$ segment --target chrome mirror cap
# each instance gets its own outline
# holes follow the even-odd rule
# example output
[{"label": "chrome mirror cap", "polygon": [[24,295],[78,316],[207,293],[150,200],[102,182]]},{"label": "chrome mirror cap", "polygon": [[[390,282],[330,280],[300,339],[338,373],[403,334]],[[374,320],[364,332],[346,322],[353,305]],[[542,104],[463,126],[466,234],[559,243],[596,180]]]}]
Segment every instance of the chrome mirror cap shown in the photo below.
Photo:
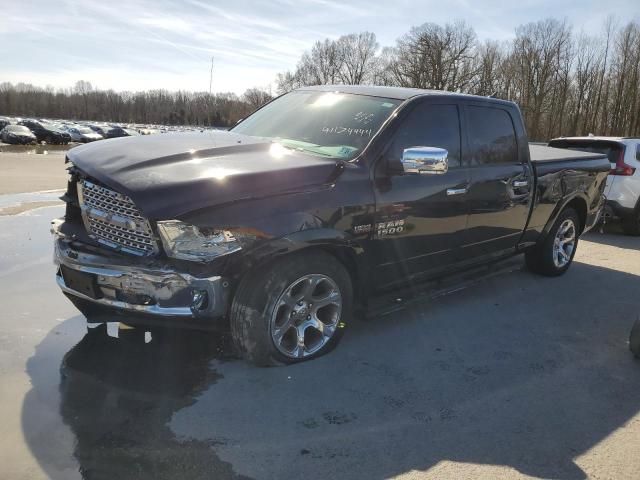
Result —
[{"label": "chrome mirror cap", "polygon": [[419,146],[404,149],[401,162],[405,173],[432,174],[445,174],[448,170],[448,150],[435,147]]}]

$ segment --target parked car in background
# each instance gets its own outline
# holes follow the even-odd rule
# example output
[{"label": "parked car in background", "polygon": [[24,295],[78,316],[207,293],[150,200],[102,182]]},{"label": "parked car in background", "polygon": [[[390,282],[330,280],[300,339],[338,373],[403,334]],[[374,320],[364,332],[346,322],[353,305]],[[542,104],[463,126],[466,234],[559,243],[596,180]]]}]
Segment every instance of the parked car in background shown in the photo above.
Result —
[{"label": "parked car in background", "polygon": [[66,132],[71,136],[72,141],[76,142],[85,143],[89,142],[103,139],[103,136],[98,133],[87,127],[81,126],[72,126],[66,128]]},{"label": "parked car in background", "polygon": [[624,232],[629,235],[640,235],[640,138],[586,136],[588,137],[563,137],[551,140],[549,146],[581,151],[602,153],[607,155],[611,164],[611,169],[607,182],[605,193],[607,200],[607,205],[605,213],[620,220]]},{"label": "parked car in background", "polygon": [[[529,145],[517,104],[492,98],[404,88],[329,86],[304,88],[282,96],[255,112],[229,131],[159,135],[100,142],[71,149],[67,155],[69,175],[65,218],[53,222],[57,281],[62,290],[91,321],[157,324],[165,322],[196,328],[214,328],[229,320],[233,340],[244,357],[259,365],[296,362],[321,355],[335,346],[349,321],[354,303],[366,309],[368,298],[378,299],[385,293],[395,300],[421,283],[522,252],[531,271],[548,276],[563,275],[571,265],[581,234],[593,227],[605,202],[602,193],[610,166],[605,155]],[[555,282],[548,289],[563,288]]]},{"label": "parked car in background", "polygon": [[6,125],[0,132],[0,141],[9,144],[34,144],[38,141],[36,137],[27,127],[19,125]]},{"label": "parked car in background", "polygon": [[105,133],[104,138],[115,138],[128,136],[137,135],[137,132],[134,134],[131,133],[132,131],[126,128],[119,126],[111,126]]},{"label": "parked car in background", "polygon": [[10,119],[7,117],[0,117],[0,130],[1,130],[8,125],[12,124],[11,123]]},{"label": "parked car in background", "polygon": [[36,137],[38,142],[45,142],[48,144],[68,144],[71,140],[71,136],[54,124],[47,122],[35,120],[23,120],[18,123],[28,128]]},{"label": "parked car in background", "polygon": [[96,133],[100,135],[104,138],[106,138],[106,132],[111,128],[109,125],[99,124],[94,124],[92,123],[83,125],[89,128]]}]

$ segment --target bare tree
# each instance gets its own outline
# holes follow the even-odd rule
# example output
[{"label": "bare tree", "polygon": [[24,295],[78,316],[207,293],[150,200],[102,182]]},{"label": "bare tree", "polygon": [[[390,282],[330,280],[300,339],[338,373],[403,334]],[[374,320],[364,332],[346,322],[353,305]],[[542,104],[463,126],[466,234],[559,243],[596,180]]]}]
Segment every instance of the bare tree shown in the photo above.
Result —
[{"label": "bare tree", "polygon": [[374,33],[368,32],[345,35],[336,40],[326,39],[315,43],[310,51],[304,52],[299,61],[294,72],[288,71],[277,75],[276,81],[278,93],[285,93],[301,86],[343,83],[352,85],[372,82],[374,80],[377,62],[376,53],[379,47]]},{"label": "bare tree", "polygon": [[635,127],[637,123],[638,85],[640,73],[640,26],[635,23],[628,23],[619,33],[616,39],[612,74],[615,79],[612,83],[612,102],[610,113],[612,131],[619,131],[625,124]]},{"label": "bare tree", "polygon": [[89,111],[88,106],[89,100],[88,100],[90,93],[94,90],[90,82],[82,80],[76,82],[74,89],[75,93],[81,96],[83,101],[84,109],[84,118],[89,118]]},{"label": "bare tree", "polygon": [[577,40],[575,52],[575,63],[573,75],[573,81],[574,87],[571,129],[570,134],[572,135],[589,133],[589,129],[593,128],[593,124],[590,122],[591,114],[595,104],[598,93],[598,81],[604,58],[604,51],[601,47],[599,39],[582,35]]},{"label": "bare tree", "polygon": [[368,32],[362,32],[357,34],[352,34],[343,36],[338,39],[337,44],[339,48],[340,62],[340,68],[338,74],[339,79],[343,83],[351,85],[356,85],[364,83],[372,79],[376,54],[379,47],[375,34]]},{"label": "bare tree", "polygon": [[296,74],[296,72],[287,71],[283,73],[278,73],[276,77],[276,84],[278,94],[283,94],[291,91],[304,85]]},{"label": "bare tree", "polygon": [[394,51],[395,57],[390,63],[390,72],[396,83],[401,86],[456,91],[467,90],[475,76],[475,64],[474,59],[477,41],[475,31],[463,22],[457,22],[452,24],[447,24],[443,27],[432,23],[427,23],[419,27],[414,27],[405,35],[398,40]]},{"label": "bare tree", "polygon": [[477,63],[474,69],[476,74],[472,83],[471,92],[478,95],[497,95],[502,93],[504,89],[503,81],[504,77],[501,68],[504,62],[504,52],[499,43],[494,41],[488,40],[478,47],[476,59]]},{"label": "bare tree", "polygon": [[256,110],[265,104],[272,100],[272,96],[267,92],[258,88],[250,88],[243,93],[242,99],[248,106],[251,111]]},{"label": "bare tree", "polygon": [[515,99],[520,103],[531,139],[538,139],[541,132],[541,120],[552,104],[551,97],[556,82],[559,76],[570,46],[571,36],[570,29],[565,22],[560,22],[554,19],[548,19],[524,25],[517,28],[512,53],[512,63],[516,69],[517,81],[515,95]]}]

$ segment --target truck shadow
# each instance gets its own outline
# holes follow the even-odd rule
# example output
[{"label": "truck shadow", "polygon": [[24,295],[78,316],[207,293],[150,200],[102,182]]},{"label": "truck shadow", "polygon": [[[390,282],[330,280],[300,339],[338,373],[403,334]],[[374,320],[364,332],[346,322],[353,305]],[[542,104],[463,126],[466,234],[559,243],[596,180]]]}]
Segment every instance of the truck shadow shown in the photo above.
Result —
[{"label": "truck shadow", "polygon": [[616,227],[608,227],[605,229],[606,235],[598,232],[590,232],[583,237],[585,241],[612,246],[624,249],[640,250],[640,237],[626,235],[619,229],[613,229]]},{"label": "truck shadow", "polygon": [[[255,478],[386,478],[408,472],[428,470],[443,461],[506,466],[526,474],[546,478],[581,479],[587,476],[575,461],[640,412],[640,366],[629,353],[626,341],[638,309],[636,276],[576,262],[564,278],[545,279],[517,271],[422,305],[415,305],[382,319],[354,323],[337,350],[317,360],[284,368],[258,369],[231,358],[226,338],[210,334],[166,331],[145,344],[142,337],[114,339],[99,331],[87,335],[64,356],[60,370],[60,415],[76,438],[74,454],[84,478],[236,478],[240,474]],[[46,459],[46,446],[33,443],[31,416],[38,404],[26,397],[23,410],[23,429],[36,457]],[[35,357],[47,351],[45,343],[55,341],[51,333],[36,350]],[[36,393],[41,379],[29,370]]]},{"label": "truck shadow", "polygon": [[[74,458],[78,465],[81,476],[86,479],[118,478],[122,479],[243,478],[234,474],[229,464],[221,461],[212,453],[212,441],[179,441],[166,425],[172,413],[193,403],[196,396],[223,377],[209,365],[213,358],[224,361],[232,358],[229,340],[226,336],[191,331],[161,329],[151,332],[151,341],[145,342],[145,330],[120,330],[118,338],[109,336],[105,324],[88,331],[80,341],[63,356],[59,371],[60,416],[75,436]],[[26,396],[23,411],[23,429],[34,454],[50,458],[50,443],[42,439],[39,425],[35,424],[31,410],[40,407],[36,398],[46,391],[46,382],[33,366],[38,355],[51,353],[48,343],[54,343],[57,339],[48,337],[38,347],[27,368],[33,381],[42,379],[42,393],[38,382],[34,381],[32,391]],[[50,478],[67,478],[46,462],[40,462]]]}]

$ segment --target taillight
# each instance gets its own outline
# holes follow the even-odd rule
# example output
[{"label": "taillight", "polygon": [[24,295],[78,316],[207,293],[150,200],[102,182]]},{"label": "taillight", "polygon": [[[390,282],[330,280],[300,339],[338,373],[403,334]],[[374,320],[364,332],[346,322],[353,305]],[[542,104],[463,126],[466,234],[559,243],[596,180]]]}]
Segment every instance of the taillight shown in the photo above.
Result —
[{"label": "taillight", "polygon": [[635,168],[625,163],[624,162],[624,150],[621,150],[614,168],[611,169],[610,174],[611,175],[628,176],[632,176],[635,172]]}]

